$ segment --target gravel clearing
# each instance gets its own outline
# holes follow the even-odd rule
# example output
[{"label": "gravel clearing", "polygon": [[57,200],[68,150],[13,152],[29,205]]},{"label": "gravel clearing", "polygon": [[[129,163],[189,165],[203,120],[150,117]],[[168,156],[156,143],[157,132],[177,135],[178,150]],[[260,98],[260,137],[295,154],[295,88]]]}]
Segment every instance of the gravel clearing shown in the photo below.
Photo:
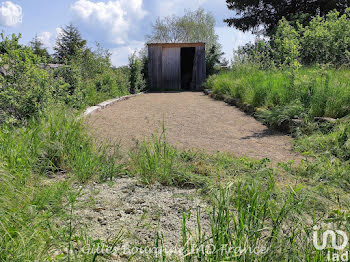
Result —
[{"label": "gravel clearing", "polygon": [[206,211],[207,205],[198,195],[197,190],[193,189],[182,189],[157,185],[147,186],[131,178],[120,178],[115,180],[113,184],[102,184],[90,185],[83,189],[82,195],[78,200],[78,204],[74,212],[78,219],[79,223],[87,226],[87,233],[92,239],[113,242],[113,240],[122,229],[123,235],[123,245],[151,246],[152,248],[156,232],[161,232],[164,236],[164,243],[166,248],[171,249],[175,247],[180,248],[182,239],[182,222],[183,212],[187,212],[191,211],[191,217],[187,223],[188,228],[194,231],[196,227],[196,211],[198,206],[202,209],[201,216],[203,230],[209,233],[209,218]]},{"label": "gravel clearing", "polygon": [[155,93],[143,94],[115,104],[88,117],[86,122],[93,135],[102,141],[115,142],[120,142],[123,149],[127,151],[138,141],[150,138],[152,134],[160,131],[164,120],[169,142],[183,149],[204,149],[207,153],[230,152],[240,157],[245,156],[258,159],[269,158],[273,161],[286,161],[299,158],[297,154],[292,152],[292,138],[281,133],[269,129],[252,117],[247,115],[236,107],[230,106],[223,102],[214,100],[199,92],[183,92],[179,93]]}]

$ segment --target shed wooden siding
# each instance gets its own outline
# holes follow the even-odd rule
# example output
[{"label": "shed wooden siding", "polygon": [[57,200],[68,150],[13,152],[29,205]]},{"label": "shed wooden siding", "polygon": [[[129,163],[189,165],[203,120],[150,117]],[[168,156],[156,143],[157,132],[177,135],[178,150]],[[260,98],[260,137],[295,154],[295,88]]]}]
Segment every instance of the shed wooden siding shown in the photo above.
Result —
[{"label": "shed wooden siding", "polygon": [[206,78],[205,48],[205,43],[157,43],[155,44],[148,44],[149,60],[149,71],[150,89],[159,91],[170,90],[181,90],[181,48],[186,47],[195,47],[195,52],[193,72],[192,83],[193,81],[193,90],[200,90]]},{"label": "shed wooden siding", "polygon": [[162,86],[167,90],[180,90],[181,88],[181,56],[180,54],[181,50],[178,46],[174,48],[163,48],[162,51]]},{"label": "shed wooden siding", "polygon": [[148,47],[149,51],[149,79],[151,87],[151,89],[157,90],[161,90],[162,84],[162,47],[158,46],[150,46]]}]

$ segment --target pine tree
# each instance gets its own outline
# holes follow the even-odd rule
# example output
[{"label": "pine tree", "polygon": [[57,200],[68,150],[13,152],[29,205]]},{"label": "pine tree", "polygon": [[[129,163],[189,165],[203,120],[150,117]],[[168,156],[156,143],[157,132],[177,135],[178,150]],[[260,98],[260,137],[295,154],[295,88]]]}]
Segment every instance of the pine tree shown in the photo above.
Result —
[{"label": "pine tree", "polygon": [[72,23],[64,28],[62,28],[62,32],[59,36],[56,41],[56,46],[54,47],[55,53],[55,57],[58,62],[63,63],[67,60],[69,60],[73,57],[76,57],[80,51],[84,50],[87,42],[82,38],[81,34],[77,28]]},{"label": "pine tree", "polygon": [[45,48],[43,43],[38,36],[35,36],[31,42],[30,41],[30,46],[32,49],[34,54],[35,54],[39,56],[48,59],[49,61],[51,57],[48,52],[46,48]]}]

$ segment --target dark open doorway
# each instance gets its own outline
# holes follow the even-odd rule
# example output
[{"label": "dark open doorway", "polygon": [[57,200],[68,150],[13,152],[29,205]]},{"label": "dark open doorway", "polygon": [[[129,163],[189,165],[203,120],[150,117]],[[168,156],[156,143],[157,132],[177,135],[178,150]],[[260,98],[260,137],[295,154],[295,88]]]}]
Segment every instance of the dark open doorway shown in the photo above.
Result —
[{"label": "dark open doorway", "polygon": [[183,47],[185,48],[181,48],[181,89],[184,90],[192,90],[193,88],[193,71],[195,52],[195,48],[193,47]]}]

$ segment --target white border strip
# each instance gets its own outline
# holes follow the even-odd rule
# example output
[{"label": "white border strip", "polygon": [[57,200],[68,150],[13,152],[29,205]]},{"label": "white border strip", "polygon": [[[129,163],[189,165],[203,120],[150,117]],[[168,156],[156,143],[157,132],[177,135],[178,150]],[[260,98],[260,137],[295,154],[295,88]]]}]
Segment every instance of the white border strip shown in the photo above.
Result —
[{"label": "white border strip", "polygon": [[129,95],[117,98],[108,100],[101,103],[95,106],[90,107],[85,110],[83,114],[84,117],[86,117],[101,110],[118,102],[126,100],[132,97],[134,97],[145,93],[143,92],[135,94],[132,95]]}]

